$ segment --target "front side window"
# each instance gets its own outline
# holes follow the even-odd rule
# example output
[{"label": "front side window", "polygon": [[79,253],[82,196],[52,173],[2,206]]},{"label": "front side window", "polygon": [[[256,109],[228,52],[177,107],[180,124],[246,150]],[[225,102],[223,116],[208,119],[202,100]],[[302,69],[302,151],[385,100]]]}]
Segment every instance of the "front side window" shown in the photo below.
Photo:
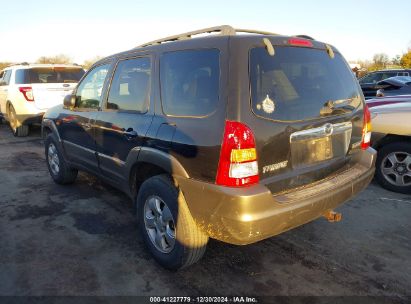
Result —
[{"label": "front side window", "polygon": [[97,109],[99,106],[102,98],[103,90],[104,83],[110,66],[110,64],[104,64],[96,67],[88,73],[86,77],[82,80],[78,87],[76,94],[76,108]]},{"label": "front side window", "polygon": [[150,88],[151,64],[149,58],[134,58],[136,59],[121,60],[117,66],[110,89],[109,95],[106,108],[109,109],[114,110],[137,111],[142,113],[147,112]]},{"label": "front side window", "polygon": [[192,116],[199,117],[208,115],[214,112],[217,106],[219,97],[219,81],[220,77],[219,56],[219,50],[215,49],[204,49],[200,50],[189,50],[166,53],[161,57],[160,66],[161,94],[163,110],[166,115],[177,116]]}]

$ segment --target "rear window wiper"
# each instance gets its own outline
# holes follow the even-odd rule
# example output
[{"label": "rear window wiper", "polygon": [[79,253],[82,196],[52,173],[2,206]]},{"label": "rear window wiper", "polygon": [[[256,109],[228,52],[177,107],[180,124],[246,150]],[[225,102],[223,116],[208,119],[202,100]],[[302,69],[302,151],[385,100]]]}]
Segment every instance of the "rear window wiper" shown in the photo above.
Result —
[{"label": "rear window wiper", "polygon": [[330,100],[326,102],[320,111],[320,115],[325,115],[336,114],[341,111],[341,114],[346,113],[348,109],[345,107],[351,104],[353,99],[351,98],[350,98],[348,99]]}]

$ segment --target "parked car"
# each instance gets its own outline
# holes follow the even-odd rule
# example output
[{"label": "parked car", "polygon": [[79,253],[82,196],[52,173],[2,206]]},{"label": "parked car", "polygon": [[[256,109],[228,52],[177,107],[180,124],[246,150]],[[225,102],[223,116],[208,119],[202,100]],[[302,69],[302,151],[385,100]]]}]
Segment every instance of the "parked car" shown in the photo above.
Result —
[{"label": "parked car", "polygon": [[[375,150],[369,147],[370,133],[370,118],[357,82],[342,55],[332,46],[307,38],[282,36],[259,31],[237,30],[229,26],[221,26],[178,35],[154,41],[131,50],[102,59],[91,67],[71,96],[65,97],[64,106],[55,107],[46,112],[43,123],[47,164],[52,179],[59,184],[73,183],[79,170],[88,171],[128,194],[135,203],[140,232],[148,248],[156,260],[166,268],[175,269],[188,266],[201,258],[210,237],[230,244],[245,245],[268,238],[323,216],[332,221],[340,220],[340,215],[333,210],[367,186],[374,174]],[[206,33],[220,34],[188,39],[193,36]],[[237,35],[238,31],[252,33],[248,35]]]},{"label": "parked car", "polygon": [[399,103],[407,102],[411,102],[411,95],[397,95],[395,96],[377,97],[375,98],[366,100],[366,105],[370,108],[383,105]]},{"label": "parked car", "polygon": [[379,82],[380,89],[377,90],[376,95],[377,97],[392,96],[400,95],[411,94],[411,77],[407,76],[398,76],[394,77],[391,77]]},{"label": "parked car", "polygon": [[64,96],[71,93],[76,84],[85,73],[83,69],[79,66],[73,65],[49,64],[23,64],[10,66],[0,72],[0,113],[8,121],[15,136],[27,136],[29,132],[29,125],[33,123],[40,123],[44,112],[49,108],[58,104],[62,104]]},{"label": "parked car", "polygon": [[366,99],[372,98],[376,97],[377,90],[382,88],[378,83],[381,81],[391,77],[400,76],[411,76],[411,69],[398,69],[396,70],[383,70],[372,72],[366,75],[359,79],[360,86]]},{"label": "parked car", "polygon": [[411,102],[400,103],[380,106],[372,108],[371,112],[373,128],[372,139],[372,145],[378,152],[376,167],[376,180],[385,188],[392,191],[403,193],[411,193]]}]

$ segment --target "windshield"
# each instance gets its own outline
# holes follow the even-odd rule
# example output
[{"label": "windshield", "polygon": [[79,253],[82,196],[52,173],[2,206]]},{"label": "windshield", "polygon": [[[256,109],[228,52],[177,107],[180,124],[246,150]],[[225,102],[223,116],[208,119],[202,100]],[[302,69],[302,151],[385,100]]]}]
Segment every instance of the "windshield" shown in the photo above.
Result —
[{"label": "windshield", "polygon": [[83,69],[79,68],[53,67],[49,68],[39,68],[25,69],[17,70],[16,75],[16,84],[30,84],[53,83],[74,83],[78,82],[85,73]]},{"label": "windshield", "polygon": [[[340,54],[336,52],[332,60],[325,50],[297,47],[282,47],[276,46],[274,56],[270,56],[265,48],[255,48],[250,50],[250,73],[252,109],[255,114],[264,118],[275,120],[290,121],[312,119],[323,115],[338,114],[353,110],[361,104],[361,94],[355,77]],[[324,108],[329,108],[325,112]]]}]

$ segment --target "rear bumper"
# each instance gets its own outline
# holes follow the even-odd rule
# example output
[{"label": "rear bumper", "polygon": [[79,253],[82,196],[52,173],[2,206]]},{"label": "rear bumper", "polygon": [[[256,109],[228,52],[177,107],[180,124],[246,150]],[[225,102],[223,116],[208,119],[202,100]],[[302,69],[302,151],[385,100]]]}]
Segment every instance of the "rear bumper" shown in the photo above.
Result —
[{"label": "rear bumper", "polygon": [[300,189],[284,194],[274,195],[264,186],[260,184],[245,188],[235,188],[225,187],[184,178],[176,178],[187,202],[189,208],[197,224],[211,237],[227,243],[242,245],[249,244],[281,233],[311,221],[321,216],[327,211],[335,208],[351,198],[365,188],[373,178],[376,153],[374,149],[370,148],[358,154],[358,163],[346,171],[335,176]]},{"label": "rear bumper", "polygon": [[42,113],[32,114],[24,114],[16,115],[18,120],[21,124],[26,124],[41,123],[44,112],[40,112]]},{"label": "rear bumper", "polygon": [[21,124],[41,123],[42,118],[45,112],[45,110],[41,110],[36,107],[34,102],[26,102],[28,101],[18,99],[13,102],[13,106],[16,113],[16,117]]}]

